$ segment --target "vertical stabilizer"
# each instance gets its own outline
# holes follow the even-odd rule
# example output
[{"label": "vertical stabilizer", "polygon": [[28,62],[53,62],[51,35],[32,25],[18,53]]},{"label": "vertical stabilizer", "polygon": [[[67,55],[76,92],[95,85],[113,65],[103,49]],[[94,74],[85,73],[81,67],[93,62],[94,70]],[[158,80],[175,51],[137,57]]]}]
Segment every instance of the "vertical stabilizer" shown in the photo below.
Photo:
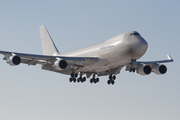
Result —
[{"label": "vertical stabilizer", "polygon": [[54,43],[52,39],[45,26],[43,25],[39,27],[40,31],[40,35],[42,44],[43,55],[51,55],[52,56],[58,54],[59,52]]}]

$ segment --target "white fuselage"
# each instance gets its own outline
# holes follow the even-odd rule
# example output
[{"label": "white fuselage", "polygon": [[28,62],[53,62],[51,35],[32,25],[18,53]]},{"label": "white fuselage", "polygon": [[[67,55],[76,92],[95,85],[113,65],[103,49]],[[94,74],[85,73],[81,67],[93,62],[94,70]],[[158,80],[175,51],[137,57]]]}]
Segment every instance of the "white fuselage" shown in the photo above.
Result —
[{"label": "white fuselage", "polygon": [[[102,72],[111,69],[121,66],[123,66],[128,63],[132,61],[130,60],[136,60],[143,56],[146,51],[148,46],[146,41],[139,35],[136,34],[140,34],[134,31],[130,32],[127,32],[116,36],[102,43],[98,44],[88,47],[70,52],[64,54],[60,54],[59,56],[78,57],[97,57],[101,58],[98,62],[89,66],[84,67],[79,70],[84,72],[88,71],[97,72]],[[61,72],[64,73],[66,73],[66,71]]]},{"label": "white fuselage", "polygon": [[[66,53],[60,54],[54,43],[45,26],[43,24],[40,28],[40,33],[42,45],[43,55],[20,53],[5,51],[0,51],[0,54],[2,54],[6,57],[2,58],[11,66],[16,66],[22,63],[32,65],[40,64],[42,69],[59,73],[70,75],[69,82],[83,82],[91,76],[90,83],[95,83],[99,82],[99,76],[104,76],[109,75],[109,80],[106,82],[109,84],[114,84],[116,77],[120,72],[123,67],[126,67],[126,71],[132,72],[136,72],[141,75],[148,75],[152,72],[159,75],[166,73],[167,67],[161,63],[174,62],[170,55],[167,55],[168,60],[150,61],[136,61],[144,55],[147,49],[148,45],[144,38],[136,31],[127,32],[116,36],[102,43],[81,49]],[[86,77],[83,76],[85,73]]]}]

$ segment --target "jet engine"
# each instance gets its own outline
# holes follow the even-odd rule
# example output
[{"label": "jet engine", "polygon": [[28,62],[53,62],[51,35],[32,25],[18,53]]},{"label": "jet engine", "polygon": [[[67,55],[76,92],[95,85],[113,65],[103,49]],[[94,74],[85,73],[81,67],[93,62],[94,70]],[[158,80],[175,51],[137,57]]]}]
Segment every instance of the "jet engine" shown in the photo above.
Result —
[{"label": "jet engine", "polygon": [[138,68],[137,73],[139,73],[141,75],[149,75],[150,74],[152,70],[150,66],[148,65],[142,65]]},{"label": "jet engine", "polygon": [[167,67],[165,65],[161,65],[159,64],[155,66],[152,70],[154,73],[160,75],[161,74],[165,74],[167,71]]},{"label": "jet engine", "polygon": [[20,64],[21,62],[21,58],[18,56],[14,54],[14,55],[7,57],[6,58],[7,63],[12,66],[15,66]]},{"label": "jet engine", "polygon": [[52,67],[56,70],[64,70],[67,66],[67,62],[64,60],[60,58],[57,58],[57,59],[54,63]]}]

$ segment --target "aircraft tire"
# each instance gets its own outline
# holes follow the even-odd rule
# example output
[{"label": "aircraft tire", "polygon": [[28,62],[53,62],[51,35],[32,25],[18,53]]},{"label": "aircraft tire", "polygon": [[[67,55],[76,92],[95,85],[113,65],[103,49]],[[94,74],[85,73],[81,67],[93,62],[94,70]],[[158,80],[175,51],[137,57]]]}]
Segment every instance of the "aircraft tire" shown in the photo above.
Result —
[{"label": "aircraft tire", "polygon": [[109,75],[109,79],[111,80],[112,79],[112,75]]},{"label": "aircraft tire", "polygon": [[76,73],[75,72],[74,77],[77,78],[78,74]]},{"label": "aircraft tire", "polygon": [[69,81],[72,82],[73,81],[72,78],[69,78]]},{"label": "aircraft tire", "polygon": [[76,78],[73,78],[74,84],[76,82]]},{"label": "aircraft tire", "polygon": [[93,83],[93,79],[90,79],[90,83]]},{"label": "aircraft tire", "polygon": [[114,85],[115,81],[113,80],[111,80],[111,84]]},{"label": "aircraft tire", "polygon": [[108,85],[112,82],[110,80],[107,81]]},{"label": "aircraft tire", "polygon": [[96,82],[99,82],[99,78],[96,78]]},{"label": "aircraft tire", "polygon": [[117,79],[116,78],[115,74],[113,77],[113,80]]},{"label": "aircraft tire", "polygon": [[83,82],[87,81],[86,80],[86,77],[83,77]]},{"label": "aircraft tire", "polygon": [[132,70],[134,73],[136,69],[133,67]]}]

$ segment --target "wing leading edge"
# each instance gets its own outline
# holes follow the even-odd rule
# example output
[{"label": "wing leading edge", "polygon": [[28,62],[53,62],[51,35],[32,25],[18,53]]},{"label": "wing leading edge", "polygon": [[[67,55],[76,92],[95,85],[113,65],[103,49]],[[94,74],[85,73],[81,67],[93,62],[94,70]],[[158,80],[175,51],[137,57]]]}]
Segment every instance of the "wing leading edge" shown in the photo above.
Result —
[{"label": "wing leading edge", "polygon": [[157,64],[164,63],[173,62],[174,61],[170,55],[168,53],[167,55],[167,60],[163,60],[153,61],[141,61],[133,62],[134,65],[145,64],[151,65],[152,66]]},{"label": "wing leading edge", "polygon": [[43,64],[47,63],[52,64],[57,60],[55,59],[59,59],[66,60],[67,61],[69,65],[74,65],[72,64],[80,65],[82,66],[91,64],[95,63],[99,61],[99,58],[97,57],[71,57],[61,56],[57,56],[41,55],[32,54],[20,53],[14,52],[4,51],[0,51],[0,54],[3,54],[5,56],[3,60],[7,60],[9,56],[10,57],[14,55],[19,56],[21,59],[21,63],[24,63],[30,65]]},{"label": "wing leading edge", "polygon": [[167,60],[150,61],[141,61],[131,62],[126,65],[127,67],[126,66],[126,71],[133,72],[135,72],[136,69],[138,71],[136,72],[142,75],[147,75],[151,73],[151,71],[157,74],[165,74],[167,70],[166,66],[161,63],[167,63],[172,62],[174,61],[170,55],[168,53],[167,58]]}]

